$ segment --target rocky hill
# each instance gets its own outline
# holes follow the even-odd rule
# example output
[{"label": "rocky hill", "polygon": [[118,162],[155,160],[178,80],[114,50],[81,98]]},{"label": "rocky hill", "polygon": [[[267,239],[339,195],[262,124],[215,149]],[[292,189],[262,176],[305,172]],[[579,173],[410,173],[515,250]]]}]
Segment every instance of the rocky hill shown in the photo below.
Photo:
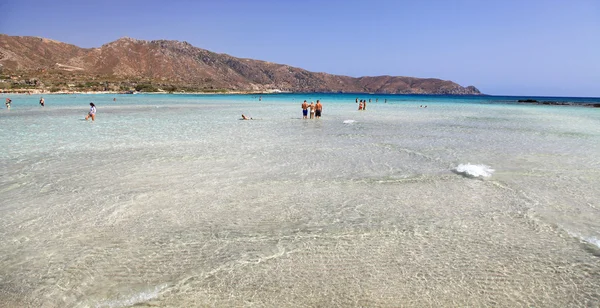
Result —
[{"label": "rocky hill", "polygon": [[43,38],[0,35],[0,88],[9,89],[33,87],[57,90],[126,90],[134,88],[150,91],[160,90],[175,91],[266,91],[275,90],[297,92],[360,92],[422,94],[481,94],[474,86],[463,87],[451,81],[429,78],[383,76],[358,78],[313,72],[291,66],[250,59],[237,58],[226,54],[221,54],[195,47],[186,42],[161,40],[149,41],[123,38],[96,48],[84,48]]}]

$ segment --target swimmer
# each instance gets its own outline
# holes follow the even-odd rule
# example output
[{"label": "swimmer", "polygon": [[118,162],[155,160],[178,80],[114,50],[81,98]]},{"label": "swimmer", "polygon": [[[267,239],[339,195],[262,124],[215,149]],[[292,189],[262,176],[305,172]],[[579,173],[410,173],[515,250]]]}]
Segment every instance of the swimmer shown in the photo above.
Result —
[{"label": "swimmer", "polygon": [[39,102],[39,103],[43,108],[45,105],[45,101],[43,97],[42,97]]},{"label": "swimmer", "polygon": [[10,109],[12,101],[10,98],[6,98],[6,100],[5,104],[8,110],[9,109]]},{"label": "swimmer", "polygon": [[242,120],[253,120],[253,118],[248,117],[243,114],[242,115]]}]

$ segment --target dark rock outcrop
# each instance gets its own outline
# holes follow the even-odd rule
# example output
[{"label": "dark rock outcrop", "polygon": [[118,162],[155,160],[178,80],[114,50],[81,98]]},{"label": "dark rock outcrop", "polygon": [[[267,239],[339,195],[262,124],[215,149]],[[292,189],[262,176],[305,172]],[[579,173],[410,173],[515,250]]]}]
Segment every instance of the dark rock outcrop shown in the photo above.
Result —
[{"label": "dark rock outcrop", "polygon": [[516,102],[538,105],[546,105],[567,106],[578,106],[587,107],[600,108],[600,104],[598,103],[586,102],[579,102],[557,101],[540,101],[532,99],[520,99]]}]

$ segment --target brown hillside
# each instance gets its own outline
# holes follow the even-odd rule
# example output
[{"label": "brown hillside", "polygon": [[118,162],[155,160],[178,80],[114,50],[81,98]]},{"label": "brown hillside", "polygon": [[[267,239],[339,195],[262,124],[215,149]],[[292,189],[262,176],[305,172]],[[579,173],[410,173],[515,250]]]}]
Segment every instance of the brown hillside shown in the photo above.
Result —
[{"label": "brown hillside", "polygon": [[82,82],[90,80],[96,80],[105,84],[118,82],[122,85],[128,82],[138,83],[143,82],[163,87],[167,86],[197,89],[222,89],[236,91],[265,91],[277,89],[282,91],[303,92],[359,92],[439,94],[481,94],[475,87],[463,87],[453,82],[440,79],[384,76],[355,78],[351,77],[311,72],[299,68],[257,60],[237,58],[224,54],[220,54],[192,46],[186,42],[161,40],[147,41],[123,38],[96,48],[87,49],[43,38],[0,35],[0,68],[4,76],[19,74],[39,80],[38,86],[67,86],[68,82]]}]

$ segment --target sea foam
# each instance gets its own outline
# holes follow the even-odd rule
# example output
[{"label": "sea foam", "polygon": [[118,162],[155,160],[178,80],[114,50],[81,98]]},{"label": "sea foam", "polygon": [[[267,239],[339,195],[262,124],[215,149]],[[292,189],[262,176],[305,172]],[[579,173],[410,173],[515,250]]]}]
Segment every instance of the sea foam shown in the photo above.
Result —
[{"label": "sea foam", "polygon": [[344,120],[343,123],[346,124],[352,124],[356,121],[354,120]]},{"label": "sea foam", "polygon": [[469,177],[477,178],[478,177],[490,177],[495,170],[489,166],[480,164],[476,165],[471,164],[461,164],[456,167],[453,171],[459,174]]},{"label": "sea foam", "polygon": [[570,235],[588,244],[590,244],[595,246],[598,248],[600,248],[600,238],[598,238],[594,236],[585,236],[575,232],[573,232],[567,229],[565,229],[569,235]]}]

